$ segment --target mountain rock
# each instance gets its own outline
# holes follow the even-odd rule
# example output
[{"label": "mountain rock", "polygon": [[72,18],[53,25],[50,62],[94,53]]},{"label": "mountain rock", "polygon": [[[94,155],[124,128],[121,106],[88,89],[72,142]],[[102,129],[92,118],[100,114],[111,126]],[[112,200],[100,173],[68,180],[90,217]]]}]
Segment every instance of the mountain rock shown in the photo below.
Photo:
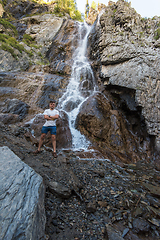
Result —
[{"label": "mountain rock", "polygon": [[87,99],[82,105],[80,109],[76,120],[76,124],[78,128],[83,134],[87,135],[92,142],[101,149],[102,152],[107,155],[116,155],[115,160],[120,160],[124,162],[136,162],[143,158],[147,159],[147,152],[149,156],[151,154],[149,144],[147,137],[143,142],[144,145],[140,144],[141,139],[133,135],[132,131],[128,129],[127,123],[120,111],[112,109],[112,102],[106,97],[101,93],[97,93]]},{"label": "mountain rock", "polygon": [[136,105],[142,109],[142,116],[144,116],[148,133],[155,137],[155,143],[158,149],[160,149],[160,119],[159,115],[160,97],[159,79],[160,77],[159,71],[160,61],[160,51],[158,43],[155,37],[156,32],[159,27],[160,22],[160,18],[156,17],[152,19],[142,19],[130,5],[130,4],[123,0],[120,0],[109,5],[102,14],[99,21],[98,20],[94,23],[94,27],[90,36],[90,57],[93,62],[93,67],[96,71],[96,74],[101,83],[103,84],[105,89],[115,87],[122,87],[132,89],[136,92],[134,97]]},{"label": "mountain rock", "polygon": [[46,220],[44,206],[44,188],[43,181],[42,177],[27,165],[21,161],[19,157],[12,152],[9,148],[4,146],[5,147],[0,147],[0,156],[1,154],[0,163],[0,181],[1,191],[0,195],[1,199],[0,212],[0,239],[18,239],[22,238],[25,239],[40,239],[44,237],[45,225]]}]

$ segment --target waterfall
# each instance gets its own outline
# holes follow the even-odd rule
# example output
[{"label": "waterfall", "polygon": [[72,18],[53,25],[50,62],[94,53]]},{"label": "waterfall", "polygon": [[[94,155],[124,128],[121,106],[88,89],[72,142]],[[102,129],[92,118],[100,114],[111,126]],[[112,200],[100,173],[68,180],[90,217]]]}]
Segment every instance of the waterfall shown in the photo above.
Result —
[{"label": "waterfall", "polygon": [[82,104],[86,99],[88,97],[95,91],[94,75],[91,67],[86,56],[85,56],[87,48],[87,42],[88,36],[91,30],[91,26],[89,26],[85,23],[79,23],[78,28],[79,26],[79,45],[75,51],[73,55],[73,60],[72,71],[68,86],[66,91],[64,95],[59,100],[59,105],[58,103],[59,109],[60,109],[66,112],[69,118],[69,124],[72,136],[72,146],[74,150],[85,149],[86,151],[90,143],[86,139],[76,128],[75,130],[75,121],[79,111],[79,109]]}]

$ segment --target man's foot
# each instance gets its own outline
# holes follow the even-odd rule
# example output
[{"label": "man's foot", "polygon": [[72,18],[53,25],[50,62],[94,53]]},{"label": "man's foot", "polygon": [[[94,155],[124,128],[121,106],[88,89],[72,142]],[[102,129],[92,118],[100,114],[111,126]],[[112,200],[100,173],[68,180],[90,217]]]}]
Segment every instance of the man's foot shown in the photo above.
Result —
[{"label": "man's foot", "polygon": [[41,153],[42,152],[38,150],[38,149],[32,153],[37,154]]},{"label": "man's foot", "polygon": [[57,158],[57,153],[55,152],[53,152],[53,157],[56,158]]}]

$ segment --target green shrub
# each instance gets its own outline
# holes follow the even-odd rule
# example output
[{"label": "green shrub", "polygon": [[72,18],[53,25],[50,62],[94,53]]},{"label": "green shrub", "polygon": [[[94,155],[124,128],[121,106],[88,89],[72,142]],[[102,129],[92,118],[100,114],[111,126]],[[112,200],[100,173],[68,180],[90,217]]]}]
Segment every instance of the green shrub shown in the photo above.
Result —
[{"label": "green shrub", "polygon": [[155,31],[154,35],[154,39],[157,40],[160,38],[160,28],[159,28]]},{"label": "green shrub", "polygon": [[11,53],[12,56],[16,59],[17,59],[17,56],[14,52],[13,48],[12,48],[8,45],[6,43],[2,43],[0,47],[1,49],[10,53]]},{"label": "green shrub", "polygon": [[35,43],[34,39],[29,35],[28,34],[24,34],[23,36],[23,40],[21,40],[29,46],[34,43]]},{"label": "green shrub", "polygon": [[18,34],[16,27],[8,21],[7,20],[0,17],[0,24],[2,24],[3,25],[5,29],[12,29],[14,33],[15,36],[19,35]]}]

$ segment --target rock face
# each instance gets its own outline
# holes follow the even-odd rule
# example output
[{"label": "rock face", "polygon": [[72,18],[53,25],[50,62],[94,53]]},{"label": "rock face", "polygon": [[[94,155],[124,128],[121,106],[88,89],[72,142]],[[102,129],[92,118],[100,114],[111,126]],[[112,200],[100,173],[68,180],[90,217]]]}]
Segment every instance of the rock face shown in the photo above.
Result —
[{"label": "rock face", "polygon": [[1,191],[0,196],[1,200],[0,211],[0,239],[31,239],[35,240],[44,237],[45,221],[46,221],[44,207],[44,187],[42,178],[32,169],[24,163],[7,147],[0,147],[0,154],[1,155],[0,162],[0,181]]},{"label": "rock face", "polygon": [[43,50],[41,50],[43,54],[48,50],[48,48],[52,42],[53,39],[57,33],[59,31],[65,20],[64,18],[57,17],[51,14],[46,14],[42,15],[38,15],[30,17],[27,17],[22,19],[17,22],[17,26],[22,26],[17,29],[21,32],[22,32],[22,28],[26,30],[22,33],[29,34],[37,43],[37,44],[41,45],[42,49]]},{"label": "rock face", "polygon": [[[159,111],[160,101],[160,89],[159,85],[160,75],[159,69],[160,65],[160,51],[158,43],[155,37],[160,22],[160,18],[156,17],[153,19],[144,20],[127,2],[123,0],[119,0],[117,3],[111,2],[104,12],[101,16],[99,21],[94,24],[94,28],[91,34],[90,39],[91,46],[90,51],[90,57],[94,62],[93,66],[96,71],[97,76],[101,81],[107,90],[108,85],[112,90],[115,86],[133,89],[135,92],[135,96],[134,96],[137,107],[141,107],[147,128],[149,134],[155,136],[156,140],[156,145],[160,150],[160,115]],[[97,73],[97,68],[100,71]]]},{"label": "rock face", "polygon": [[57,72],[60,74],[65,74],[69,75],[71,74],[72,60],[72,56],[75,50],[79,43],[77,39],[78,39],[79,32],[78,25],[75,21],[71,20],[66,20],[61,29],[57,35],[54,39],[52,44],[49,49],[47,53],[47,56],[50,62],[51,62],[50,67],[51,65],[51,70],[49,70],[53,73]]},{"label": "rock face", "polygon": [[39,14],[47,11],[48,9],[47,5],[42,5],[32,1],[32,2],[27,0],[27,1],[19,0],[14,1],[14,5],[12,0],[9,0],[5,1],[5,6],[4,8],[7,16],[7,12],[11,13],[13,17],[18,19],[24,17],[25,15],[32,14]]},{"label": "rock face", "polygon": [[101,93],[96,93],[96,94],[88,98],[82,105],[76,120],[77,127],[79,128],[81,132],[88,136],[94,144],[100,148],[102,152],[112,159],[116,160],[120,160],[124,162],[136,162],[143,158],[147,160],[150,155],[149,139],[145,138],[141,144],[142,139],[137,136],[133,132],[131,128],[127,123],[121,112],[117,110],[114,110],[112,106],[112,102]]}]

